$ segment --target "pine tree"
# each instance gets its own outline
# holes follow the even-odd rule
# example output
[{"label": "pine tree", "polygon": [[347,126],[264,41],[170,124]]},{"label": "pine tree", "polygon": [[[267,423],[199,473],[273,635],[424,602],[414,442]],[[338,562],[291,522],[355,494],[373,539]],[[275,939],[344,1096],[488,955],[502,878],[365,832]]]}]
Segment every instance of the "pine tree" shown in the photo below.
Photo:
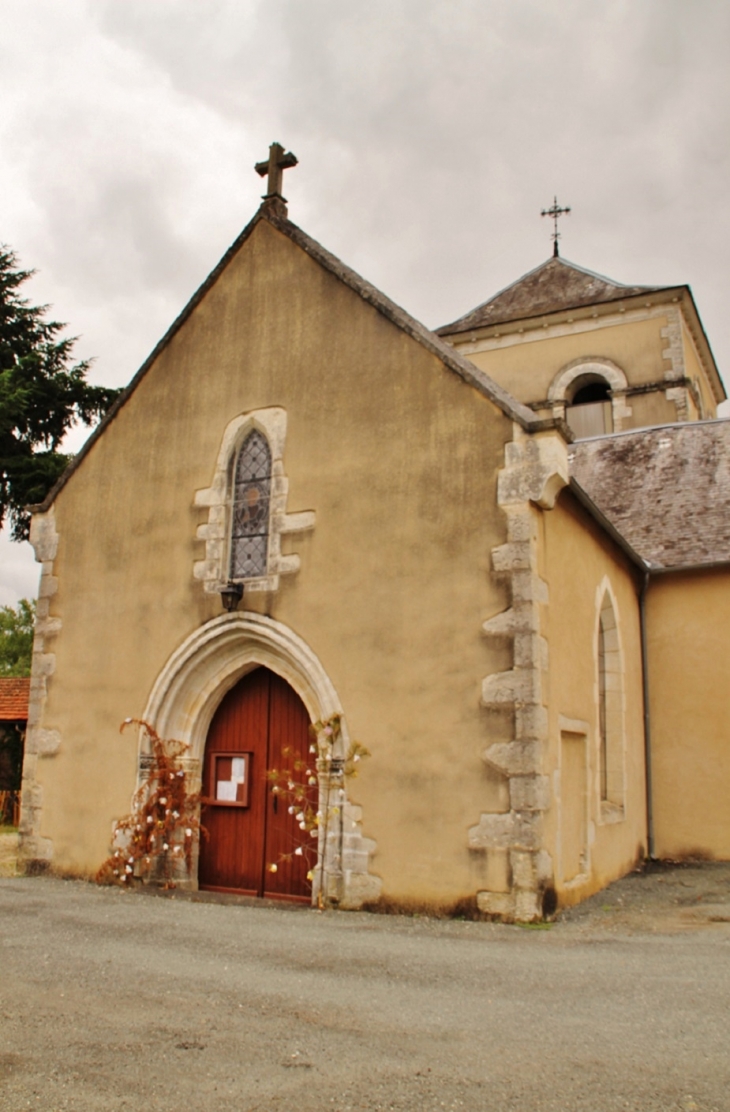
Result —
[{"label": "pine tree", "polygon": [[17,291],[34,272],[19,269],[15,252],[0,244],[0,525],[8,518],[14,540],[28,539],[30,516],[26,507],[41,502],[52,488],[71,458],[58,449],[64,435],[77,420],[90,426],[107,411],[120,391],[89,384],[86,380],[89,364],[87,360],[72,364],[72,350],[76,339],[59,337],[66,325],[45,319],[49,306],[32,306]]}]

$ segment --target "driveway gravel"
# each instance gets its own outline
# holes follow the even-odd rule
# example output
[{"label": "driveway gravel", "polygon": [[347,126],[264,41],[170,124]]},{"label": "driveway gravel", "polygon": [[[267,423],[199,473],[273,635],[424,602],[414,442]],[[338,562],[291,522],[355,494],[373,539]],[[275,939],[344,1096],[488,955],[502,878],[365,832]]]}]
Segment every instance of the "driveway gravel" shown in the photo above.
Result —
[{"label": "driveway gravel", "polygon": [[730,1112],[730,866],[705,866],[627,878],[542,930],[488,923],[333,912],[178,894],[165,897],[43,877],[0,879],[0,1111],[92,1112],[219,1112],[355,1110],[573,1112]]}]

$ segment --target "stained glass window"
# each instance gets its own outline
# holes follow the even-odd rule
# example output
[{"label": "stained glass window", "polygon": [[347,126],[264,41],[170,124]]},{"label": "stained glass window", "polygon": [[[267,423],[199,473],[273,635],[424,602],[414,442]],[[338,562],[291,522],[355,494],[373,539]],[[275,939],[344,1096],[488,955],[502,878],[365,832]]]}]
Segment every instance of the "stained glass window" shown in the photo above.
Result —
[{"label": "stained glass window", "polygon": [[258,430],[254,430],[246,438],[240,450],[235,469],[233,498],[230,579],[242,579],[266,575],[267,566],[271,480],[271,453],[266,439]]}]

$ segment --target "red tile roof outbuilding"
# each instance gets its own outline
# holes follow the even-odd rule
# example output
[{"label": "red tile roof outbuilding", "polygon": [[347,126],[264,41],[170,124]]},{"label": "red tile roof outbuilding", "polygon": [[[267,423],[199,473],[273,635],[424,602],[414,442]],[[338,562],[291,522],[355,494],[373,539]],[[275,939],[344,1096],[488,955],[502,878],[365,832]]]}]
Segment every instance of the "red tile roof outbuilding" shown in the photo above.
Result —
[{"label": "red tile roof outbuilding", "polygon": [[27,721],[28,712],[30,681],[29,677],[0,677],[0,721]]}]

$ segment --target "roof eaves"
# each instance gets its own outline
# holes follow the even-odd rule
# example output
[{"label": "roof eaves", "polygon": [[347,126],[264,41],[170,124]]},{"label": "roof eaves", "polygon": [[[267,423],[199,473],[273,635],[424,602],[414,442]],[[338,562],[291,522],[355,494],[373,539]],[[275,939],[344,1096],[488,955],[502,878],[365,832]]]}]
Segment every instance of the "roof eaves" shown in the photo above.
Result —
[{"label": "roof eaves", "polygon": [[709,561],[705,563],[692,563],[658,566],[654,565],[649,569],[651,575],[661,575],[673,573],[686,573],[722,570],[730,568],[730,560],[725,560]]},{"label": "roof eaves", "polygon": [[569,481],[569,488],[576,498],[600,526],[620,548],[633,564],[644,572],[649,572],[655,570],[652,565],[641,557],[613,524],[598,507],[575,478],[571,477]]},{"label": "roof eaves", "polygon": [[651,435],[674,431],[678,433],[692,434],[712,425],[727,425],[730,418],[726,417],[715,417],[700,420],[669,422],[643,427],[630,428],[581,438],[577,441],[577,445],[588,444],[599,441],[614,441],[624,438],[639,437],[643,439]]}]

